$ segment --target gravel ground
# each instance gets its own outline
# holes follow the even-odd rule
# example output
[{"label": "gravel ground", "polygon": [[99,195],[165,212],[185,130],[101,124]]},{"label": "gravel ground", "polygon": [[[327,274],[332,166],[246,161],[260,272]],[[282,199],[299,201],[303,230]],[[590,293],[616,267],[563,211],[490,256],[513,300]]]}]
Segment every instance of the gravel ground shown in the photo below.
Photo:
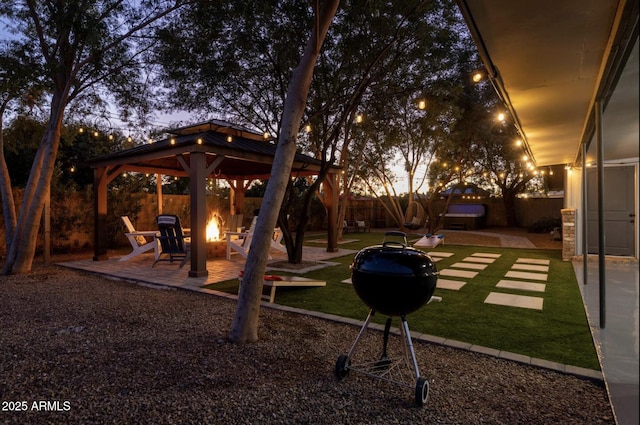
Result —
[{"label": "gravel ground", "polygon": [[[160,290],[103,278],[54,266],[35,265],[31,275],[0,277],[1,410],[0,424],[258,424],[615,424],[604,384],[586,379],[435,344],[415,343],[418,365],[430,384],[429,400],[422,409],[414,405],[414,390],[352,372],[341,382],[332,373],[338,356],[348,351],[360,328],[262,307],[258,342],[246,345],[231,344],[227,339],[236,302],[212,296],[178,290]],[[370,331],[354,359],[375,360],[381,352],[381,334]],[[389,355],[394,357],[398,339],[392,335]]]}]

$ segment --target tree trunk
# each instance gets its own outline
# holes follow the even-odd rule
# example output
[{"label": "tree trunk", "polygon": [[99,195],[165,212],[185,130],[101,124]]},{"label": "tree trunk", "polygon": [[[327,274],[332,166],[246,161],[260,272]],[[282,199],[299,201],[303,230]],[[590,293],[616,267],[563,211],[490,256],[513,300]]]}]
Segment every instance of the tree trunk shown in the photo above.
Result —
[{"label": "tree trunk", "polygon": [[8,251],[17,223],[17,219],[10,176],[4,154],[3,123],[4,106],[0,111],[0,195],[3,201],[3,215],[5,227],[5,246]]},{"label": "tree trunk", "polygon": [[18,216],[16,228],[7,253],[7,258],[2,270],[2,274],[22,274],[30,272],[35,254],[37,238],[44,206],[49,192],[59,145],[64,111],[64,105],[59,94],[54,93],[49,122],[35,157]]},{"label": "tree trunk", "polygon": [[515,194],[508,191],[504,191],[503,194],[503,203],[505,210],[506,222],[508,227],[518,227],[518,223],[515,208],[515,198],[516,198]]},{"label": "tree trunk", "polygon": [[230,340],[236,343],[255,342],[258,338],[257,330],[264,275],[273,232],[284,196],[296,150],[296,142],[316,61],[322,44],[338,6],[340,0],[315,1],[316,23],[299,64],[292,74],[288,89],[283,111],[281,130],[271,173],[257,222],[238,295],[238,304],[231,329]]}]

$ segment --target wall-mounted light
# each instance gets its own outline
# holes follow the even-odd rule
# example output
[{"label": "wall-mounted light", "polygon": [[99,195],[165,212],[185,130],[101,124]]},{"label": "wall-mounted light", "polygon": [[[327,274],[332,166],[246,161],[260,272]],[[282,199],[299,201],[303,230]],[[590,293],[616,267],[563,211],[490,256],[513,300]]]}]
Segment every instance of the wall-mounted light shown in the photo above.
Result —
[{"label": "wall-mounted light", "polygon": [[197,140],[197,144],[200,145],[204,144],[203,143],[203,139],[202,138],[198,138]]},{"label": "wall-mounted light", "polygon": [[173,145],[177,144],[176,143],[176,142],[175,138],[171,138],[170,140],[170,144]]},{"label": "wall-mounted light", "polygon": [[234,140],[233,139],[231,135],[228,135],[226,140],[228,140],[226,141],[230,143]]}]

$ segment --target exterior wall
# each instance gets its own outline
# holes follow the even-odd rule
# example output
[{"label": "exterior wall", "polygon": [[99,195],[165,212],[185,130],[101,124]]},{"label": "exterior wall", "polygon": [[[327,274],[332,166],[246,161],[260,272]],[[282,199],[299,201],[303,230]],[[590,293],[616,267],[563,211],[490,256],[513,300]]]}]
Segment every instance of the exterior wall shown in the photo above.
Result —
[{"label": "exterior wall", "polygon": [[574,247],[574,255],[582,255],[582,239],[583,235],[581,223],[578,222],[577,217],[582,217],[582,169],[572,169],[566,171],[567,175],[565,180],[566,184],[565,193],[565,208],[575,210],[574,219],[574,239],[573,243]]},{"label": "exterior wall", "polygon": [[[583,255],[583,243],[584,233],[582,229],[582,189],[582,168],[574,168],[566,172],[565,185],[565,208],[575,210],[574,229],[575,238],[573,242],[574,250],[574,256],[579,256]],[[634,240],[635,238],[635,252],[640,253],[640,224],[638,224],[638,220],[640,209],[640,201],[638,196],[640,185],[640,176],[638,163],[632,161],[629,166],[633,166],[635,171],[635,191],[636,195],[635,202],[635,212],[636,222]],[[607,194],[604,196],[611,196],[611,194]]]}]

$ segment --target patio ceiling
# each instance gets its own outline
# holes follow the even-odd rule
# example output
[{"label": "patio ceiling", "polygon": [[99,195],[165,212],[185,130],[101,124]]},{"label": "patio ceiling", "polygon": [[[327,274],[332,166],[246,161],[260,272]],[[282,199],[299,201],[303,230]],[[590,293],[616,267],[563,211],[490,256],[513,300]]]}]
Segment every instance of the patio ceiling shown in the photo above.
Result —
[{"label": "patio ceiling", "polygon": [[[594,129],[594,103],[601,100],[604,110],[603,129],[606,161],[638,157],[638,1],[612,0],[488,0],[478,1],[456,0],[475,41],[490,78],[509,110],[538,166],[561,164],[572,164],[580,157],[581,143],[590,144]],[[595,160],[593,145],[588,153],[588,160]]]}]

